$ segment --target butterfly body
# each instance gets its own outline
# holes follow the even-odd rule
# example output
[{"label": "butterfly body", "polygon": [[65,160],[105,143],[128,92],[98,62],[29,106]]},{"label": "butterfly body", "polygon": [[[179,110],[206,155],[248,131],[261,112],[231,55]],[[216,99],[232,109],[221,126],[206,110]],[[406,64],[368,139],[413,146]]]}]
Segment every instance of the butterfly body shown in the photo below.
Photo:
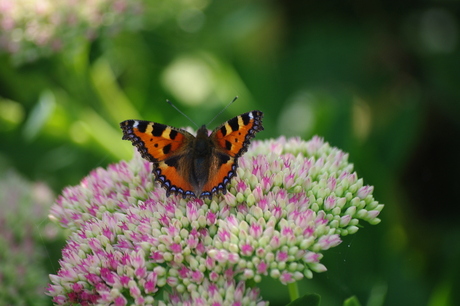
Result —
[{"label": "butterfly body", "polygon": [[226,193],[226,186],[236,174],[238,158],[246,151],[249,144],[256,132],[263,130],[262,123],[263,112],[253,111],[238,116],[226,122],[217,128],[209,135],[206,126],[199,128],[195,136],[184,130],[162,124],[140,120],[127,120],[120,123],[123,133],[123,139],[130,140],[144,158],[153,163],[154,167],[153,171],[155,178],[166,190],[168,197],[171,193],[180,194],[184,197],[192,197],[210,198],[214,194],[219,192]]}]

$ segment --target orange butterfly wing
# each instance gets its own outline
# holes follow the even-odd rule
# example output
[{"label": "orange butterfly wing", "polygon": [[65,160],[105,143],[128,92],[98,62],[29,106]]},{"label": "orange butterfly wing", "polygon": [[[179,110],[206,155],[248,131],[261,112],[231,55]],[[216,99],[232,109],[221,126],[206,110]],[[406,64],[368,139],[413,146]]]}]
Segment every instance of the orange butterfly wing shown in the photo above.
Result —
[{"label": "orange butterfly wing", "polygon": [[237,160],[242,154],[246,152],[250,142],[257,132],[263,130],[262,121],[263,113],[256,110],[235,117],[226,122],[214,130],[210,137],[216,146],[208,179],[208,182],[204,185],[203,190],[204,196],[210,196],[215,192],[220,191],[226,192],[226,186],[232,177],[236,175],[236,170],[238,166]]},{"label": "orange butterfly wing", "polygon": [[122,139],[129,140],[135,145],[143,158],[153,163],[154,167],[153,173],[155,174],[155,179],[167,190],[167,194],[171,193],[184,193],[193,189],[187,179],[187,169],[179,166],[180,162],[187,154],[188,145],[194,136],[186,131],[178,129],[162,124],[140,120],[127,120],[120,123],[124,135]]}]

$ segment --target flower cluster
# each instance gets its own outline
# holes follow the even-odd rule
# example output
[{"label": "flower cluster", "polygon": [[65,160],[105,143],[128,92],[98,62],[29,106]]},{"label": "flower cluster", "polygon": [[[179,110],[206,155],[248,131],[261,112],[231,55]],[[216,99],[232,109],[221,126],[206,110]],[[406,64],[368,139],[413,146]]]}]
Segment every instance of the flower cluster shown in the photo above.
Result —
[{"label": "flower cluster", "polygon": [[[55,236],[56,230],[54,225],[43,222],[46,218],[47,212],[53,200],[53,195],[51,191],[46,185],[38,183],[32,184],[11,171],[5,171],[0,177],[0,286],[0,305],[25,305],[33,303],[35,305],[46,305],[50,302],[43,295],[44,288],[47,280],[47,273],[44,265],[39,263],[45,262],[45,250],[42,243],[55,242]],[[37,224],[41,224],[40,230],[37,232]]]},{"label": "flower cluster", "polygon": [[31,61],[41,56],[45,56],[64,48],[71,48],[89,39],[94,39],[103,32],[111,33],[122,28],[131,27],[135,22],[135,17],[139,17],[141,0],[85,0],[81,1],[69,0],[0,0],[0,50],[12,54],[18,62]]},{"label": "flower cluster", "polygon": [[110,166],[108,170],[96,169],[78,186],[66,188],[51,210],[53,218],[74,231],[63,251],[60,271],[52,277],[48,293],[58,305],[78,303],[84,305],[93,303],[123,305],[130,303],[141,305],[152,304],[157,291],[167,285],[173,292],[166,296],[165,303],[175,304],[181,301],[185,304],[250,305],[263,304],[257,290],[246,287],[248,279],[258,284],[264,276],[277,279],[286,285],[327,269],[321,262],[322,252],[339,244],[343,235],[356,233],[360,219],[375,225],[380,221],[377,216],[383,207],[372,196],[373,187],[363,185],[363,180],[359,179],[347,159],[348,155],[336,148],[331,147],[318,136],[307,142],[283,138],[267,141],[255,141],[245,155],[239,159],[238,176],[231,181],[226,195],[218,195],[209,200],[185,200],[178,196],[166,197],[165,191],[151,183],[151,165],[137,156],[128,163],[123,162]]}]

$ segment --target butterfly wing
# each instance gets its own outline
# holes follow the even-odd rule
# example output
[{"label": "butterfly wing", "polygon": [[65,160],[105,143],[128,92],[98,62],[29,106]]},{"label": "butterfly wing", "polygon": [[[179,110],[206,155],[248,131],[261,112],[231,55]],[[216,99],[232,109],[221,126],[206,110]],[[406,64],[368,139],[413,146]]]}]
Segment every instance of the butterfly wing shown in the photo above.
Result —
[{"label": "butterfly wing", "polygon": [[193,189],[187,179],[189,177],[187,163],[189,163],[188,149],[195,137],[186,131],[162,124],[140,120],[127,120],[120,123],[120,126],[123,131],[123,135],[122,139],[131,141],[137,148],[143,158],[153,163],[154,167],[153,172],[157,181],[167,190],[167,194],[174,193],[180,193],[183,195],[194,195],[192,191]]},{"label": "butterfly wing", "polygon": [[226,186],[232,177],[236,175],[237,164],[237,160],[242,154],[246,152],[250,142],[257,132],[263,130],[262,122],[263,114],[262,112],[255,110],[235,117],[226,122],[214,130],[210,136],[215,146],[215,152],[212,157],[208,181],[203,188],[203,192],[200,196],[210,196],[215,192],[220,191],[226,192]]}]

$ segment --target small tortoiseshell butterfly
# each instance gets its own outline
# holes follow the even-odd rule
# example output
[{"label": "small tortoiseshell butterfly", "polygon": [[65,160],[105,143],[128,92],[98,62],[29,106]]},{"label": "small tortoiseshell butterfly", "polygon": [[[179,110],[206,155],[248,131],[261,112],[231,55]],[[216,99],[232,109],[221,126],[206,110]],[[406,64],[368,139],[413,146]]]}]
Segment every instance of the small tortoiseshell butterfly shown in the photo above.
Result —
[{"label": "small tortoiseshell butterfly", "polygon": [[122,139],[129,140],[135,145],[143,158],[153,163],[154,167],[153,171],[155,178],[166,191],[168,197],[172,193],[188,197],[211,198],[213,194],[219,192],[226,193],[226,186],[236,174],[238,158],[247,151],[248,145],[257,132],[263,130],[262,123],[263,113],[255,110],[237,116],[218,127],[209,135],[205,125],[198,129],[196,137],[184,130],[158,123],[140,120],[127,120],[119,123],[124,135]]}]

